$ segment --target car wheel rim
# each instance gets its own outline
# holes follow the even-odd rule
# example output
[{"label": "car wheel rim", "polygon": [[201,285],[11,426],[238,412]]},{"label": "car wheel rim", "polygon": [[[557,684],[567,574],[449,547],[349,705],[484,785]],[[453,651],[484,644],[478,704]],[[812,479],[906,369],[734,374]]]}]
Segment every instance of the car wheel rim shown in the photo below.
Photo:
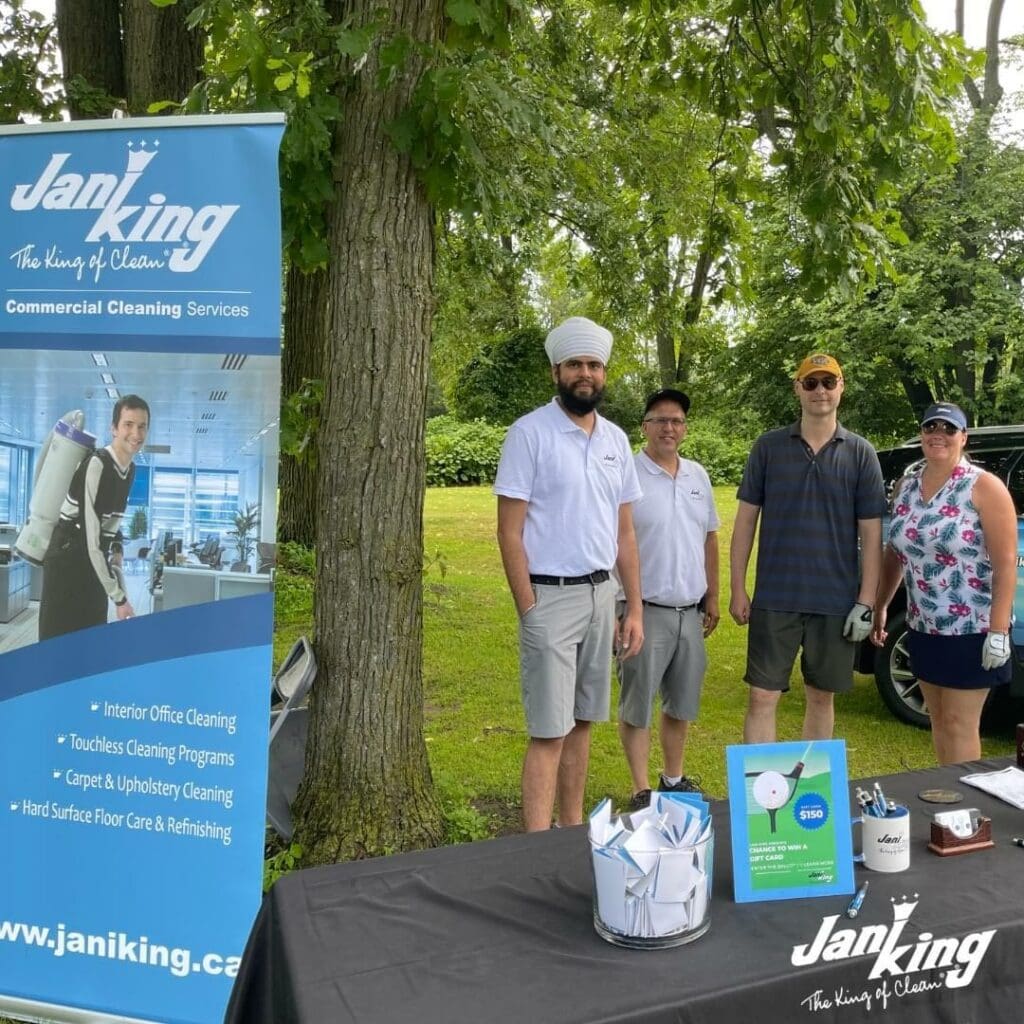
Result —
[{"label": "car wheel rim", "polygon": [[928,713],[918,680],[910,667],[909,651],[906,644],[907,634],[905,633],[894,644],[890,654],[890,676],[895,692],[903,704],[914,713],[928,717]]}]

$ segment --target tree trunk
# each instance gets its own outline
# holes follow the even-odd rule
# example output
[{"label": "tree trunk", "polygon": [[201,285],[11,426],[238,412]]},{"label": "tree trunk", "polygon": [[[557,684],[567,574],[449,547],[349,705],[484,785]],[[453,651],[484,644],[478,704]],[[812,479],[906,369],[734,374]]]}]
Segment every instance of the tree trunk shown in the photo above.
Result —
[{"label": "tree trunk", "polygon": [[498,275],[499,286],[506,298],[506,311],[501,324],[501,329],[508,332],[517,331],[521,326],[519,294],[520,286],[518,263],[512,236],[504,233],[499,236],[504,259]]},{"label": "tree trunk", "polygon": [[[288,269],[284,323],[284,344],[282,364],[282,395],[287,398],[299,390],[305,379],[323,379],[323,353],[328,315],[328,277],[326,269],[316,269],[304,274],[294,263]],[[282,452],[280,459],[279,491],[280,495],[277,538],[281,542],[291,541],[312,548],[316,542],[317,471],[315,454],[319,444],[318,438],[312,441],[313,450],[301,459]]]},{"label": "tree trunk", "polygon": [[203,65],[204,36],[199,30],[187,30],[186,17],[196,5],[196,0],[180,0],[171,7],[156,8],[150,0],[123,0],[124,56],[124,70],[129,114],[144,115],[151,103],[166,100],[181,101],[200,79]]},{"label": "tree trunk", "polygon": [[684,308],[683,322],[685,330],[679,349],[676,375],[676,379],[681,385],[688,380],[689,362],[693,357],[692,345],[688,352],[686,343],[687,337],[692,335],[700,319],[705,294],[713,261],[711,232],[709,227],[698,251],[690,293]]},{"label": "tree trunk", "polygon": [[671,281],[669,244],[667,239],[658,239],[648,256],[649,268],[647,279],[650,295],[650,302],[655,328],[655,338],[660,384],[664,388],[673,386],[676,382],[677,365],[673,326],[676,321],[673,308],[674,296]]},{"label": "tree trunk", "polygon": [[[119,0],[57,0],[55,9],[58,39],[69,110],[73,120],[109,116],[126,94],[121,44]],[[75,86],[75,79],[81,79],[88,88],[87,94]]]},{"label": "tree trunk", "polygon": [[[305,777],[296,803],[296,835],[310,864],[432,846],[442,839],[440,811],[434,795],[423,734],[422,657],[422,512],[425,474],[424,437],[433,278],[433,214],[407,156],[397,152],[384,129],[407,105],[423,65],[417,46],[396,82],[385,90],[376,86],[380,37],[366,62],[349,76],[340,96],[344,120],[335,135],[335,198],[329,222],[331,308],[324,357],[325,391],[319,439],[316,618],[318,677],[313,692]],[[442,0],[393,0],[388,10],[392,26],[428,48],[441,37]],[[372,0],[333,5],[332,14],[358,28],[380,15]]]},{"label": "tree trunk", "polygon": [[894,360],[900,376],[900,380],[915,416],[918,420],[924,411],[934,400],[932,389],[928,384],[920,380],[914,369],[909,363],[898,360]]}]

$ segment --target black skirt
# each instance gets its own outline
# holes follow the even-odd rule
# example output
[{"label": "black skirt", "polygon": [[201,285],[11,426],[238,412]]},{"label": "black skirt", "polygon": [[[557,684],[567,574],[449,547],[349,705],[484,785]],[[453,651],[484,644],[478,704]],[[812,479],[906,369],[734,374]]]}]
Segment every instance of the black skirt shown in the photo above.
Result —
[{"label": "black skirt", "polygon": [[949,636],[929,634],[910,630],[906,636],[911,668],[918,679],[935,685],[957,689],[978,689],[991,688],[1008,683],[1012,675],[1012,659],[998,669],[984,670],[981,663],[985,633]]}]

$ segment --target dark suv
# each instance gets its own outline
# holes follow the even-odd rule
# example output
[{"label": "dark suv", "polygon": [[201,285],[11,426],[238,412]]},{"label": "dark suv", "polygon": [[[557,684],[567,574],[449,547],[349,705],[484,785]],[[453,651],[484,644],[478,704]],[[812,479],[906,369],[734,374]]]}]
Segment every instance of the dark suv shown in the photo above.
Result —
[{"label": "dark suv", "polygon": [[[966,451],[972,462],[999,476],[1006,484],[1013,498],[1018,516],[1017,584],[1014,603],[1015,622],[1012,629],[1013,656],[1013,678],[1009,689],[1010,697],[1024,697],[1024,517],[1024,442],[1024,425],[974,428],[969,431]],[[917,680],[910,668],[906,645],[906,603],[902,586],[890,606],[887,619],[888,641],[881,650],[866,642],[860,645],[856,670],[874,676],[881,698],[898,719],[920,726],[928,726],[928,715]],[[923,457],[918,440],[914,439],[896,448],[880,451],[878,455],[889,495],[909,466]]]}]

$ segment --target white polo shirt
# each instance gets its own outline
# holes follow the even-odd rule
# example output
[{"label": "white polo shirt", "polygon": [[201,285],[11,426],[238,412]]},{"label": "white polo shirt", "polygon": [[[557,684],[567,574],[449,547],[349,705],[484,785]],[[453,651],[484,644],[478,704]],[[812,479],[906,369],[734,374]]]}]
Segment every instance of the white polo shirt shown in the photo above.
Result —
[{"label": "white polo shirt", "polygon": [[677,472],[674,478],[641,451],[634,456],[643,495],[633,506],[633,518],[639,552],[642,597],[646,600],[670,606],[683,606],[698,602],[706,594],[707,586],[704,546],[707,534],[719,529],[720,524],[708,475],[700,464],[680,457]]},{"label": "white polo shirt", "polygon": [[619,505],[638,500],[641,492],[628,440],[622,430],[597,414],[594,430],[589,436],[554,401],[522,417],[510,427],[504,443],[494,485],[494,494],[528,502],[523,538],[530,574],[578,576],[613,568],[617,555]]}]

